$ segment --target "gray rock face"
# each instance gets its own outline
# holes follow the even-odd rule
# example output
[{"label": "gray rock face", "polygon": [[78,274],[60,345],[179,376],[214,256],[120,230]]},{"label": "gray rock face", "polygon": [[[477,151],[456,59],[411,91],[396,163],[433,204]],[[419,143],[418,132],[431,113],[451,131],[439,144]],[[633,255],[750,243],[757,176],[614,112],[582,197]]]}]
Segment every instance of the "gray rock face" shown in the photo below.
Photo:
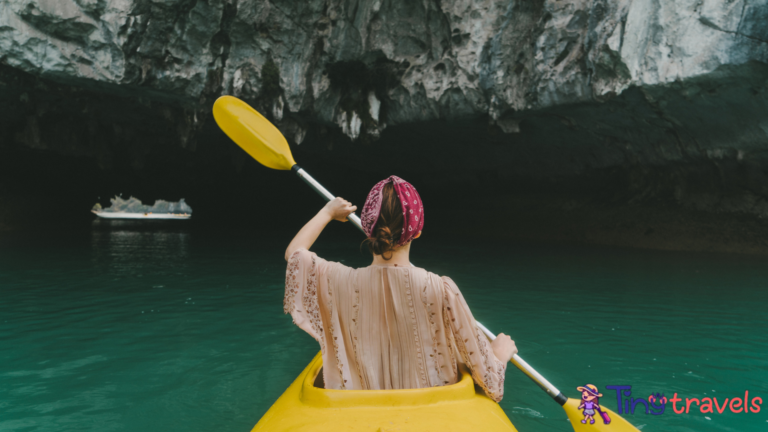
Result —
[{"label": "gray rock face", "polygon": [[[429,0],[421,2],[409,0],[0,0],[0,61],[8,67],[75,88],[136,100],[164,122],[183,150],[195,151],[197,139],[211,125],[210,106],[217,96],[230,93],[256,106],[278,125],[291,143],[328,150],[343,136],[355,147],[378,140],[380,146],[401,146],[433,154],[422,166],[436,180],[462,181],[474,171],[485,170],[496,180],[581,178],[623,182],[629,200],[661,196],[695,208],[768,215],[768,86],[768,0]],[[41,113],[51,111],[37,83],[29,89],[0,90],[9,103],[26,107],[5,144],[109,159],[107,145],[60,147],[41,138]],[[485,156],[466,156],[466,149],[487,147]],[[122,131],[142,122],[133,119],[114,126]],[[438,154],[424,140],[438,140],[443,151]]]},{"label": "gray rock face", "polygon": [[[713,73],[723,65],[739,65],[768,59],[768,2],[744,0],[699,0],[665,1],[640,0],[514,1],[502,0],[421,2],[370,0],[346,1],[178,0],[4,0],[0,18],[0,46],[4,63],[37,75],[92,85],[103,83],[128,87],[146,97],[173,99],[190,106],[204,105],[222,93],[252,100],[269,95],[274,119],[282,119],[283,111],[303,113],[330,125],[335,124],[354,140],[364,133],[376,136],[387,125],[488,115],[495,122],[513,113],[615,97],[631,86],[657,86]],[[265,96],[264,66],[274,61],[278,91]],[[327,71],[336,64],[341,81],[335,86]],[[514,133],[514,123],[503,119],[499,124],[507,133]],[[364,75],[357,81],[343,77],[345,64],[349,74]],[[373,79],[389,80],[374,89]],[[386,117],[379,107],[385,99]]]}]

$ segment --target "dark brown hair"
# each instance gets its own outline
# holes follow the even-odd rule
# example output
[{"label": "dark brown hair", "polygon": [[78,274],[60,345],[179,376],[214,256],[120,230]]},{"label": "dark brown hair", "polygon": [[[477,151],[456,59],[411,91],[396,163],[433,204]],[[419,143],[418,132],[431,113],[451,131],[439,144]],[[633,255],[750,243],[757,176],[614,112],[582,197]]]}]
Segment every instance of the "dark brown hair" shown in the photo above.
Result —
[{"label": "dark brown hair", "polygon": [[[392,259],[391,253],[396,246],[401,236],[404,220],[402,207],[399,199],[391,183],[385,185],[382,190],[382,194],[381,211],[373,231],[372,236],[364,241],[373,254],[380,255],[386,260]],[[389,258],[384,254],[389,253]]]}]

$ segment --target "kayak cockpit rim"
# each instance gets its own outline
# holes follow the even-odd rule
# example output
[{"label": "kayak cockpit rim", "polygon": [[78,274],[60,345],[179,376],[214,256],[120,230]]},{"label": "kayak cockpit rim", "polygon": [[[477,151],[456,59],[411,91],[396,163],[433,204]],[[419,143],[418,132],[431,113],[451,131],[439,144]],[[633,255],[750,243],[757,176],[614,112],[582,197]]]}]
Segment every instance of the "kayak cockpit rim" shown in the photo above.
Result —
[{"label": "kayak cockpit rim", "polygon": [[359,408],[363,406],[379,407],[383,405],[394,407],[422,407],[426,405],[441,404],[463,401],[474,398],[476,392],[474,383],[471,375],[465,368],[461,368],[461,378],[456,384],[419,389],[391,390],[339,390],[319,388],[316,384],[322,384],[322,377],[318,378],[322,368],[322,359],[319,353],[312,362],[309,372],[304,377],[299,397],[302,403],[319,408]]}]

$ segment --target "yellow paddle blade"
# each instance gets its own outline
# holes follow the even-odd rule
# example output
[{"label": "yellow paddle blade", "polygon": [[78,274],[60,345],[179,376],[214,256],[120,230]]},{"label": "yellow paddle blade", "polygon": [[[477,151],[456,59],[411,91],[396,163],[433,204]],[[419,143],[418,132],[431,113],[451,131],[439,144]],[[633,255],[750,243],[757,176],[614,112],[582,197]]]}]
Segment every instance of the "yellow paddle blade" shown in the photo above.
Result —
[{"label": "yellow paddle blade", "polygon": [[580,422],[585,419],[583,411],[578,408],[582,401],[570,398],[563,407],[572,425],[573,429],[577,432],[639,432],[639,430],[623,418],[614,412],[601,406],[602,411],[608,415],[610,419],[610,423],[606,424],[603,418],[599,412],[595,412],[594,417],[595,424],[590,424],[588,420],[586,424]]},{"label": "yellow paddle blade", "polygon": [[292,156],[288,143],[280,131],[263,116],[243,101],[231,96],[222,96],[215,101],[213,108],[213,116],[220,128],[237,144],[261,164],[272,169],[285,170],[290,170],[292,166],[296,164]]}]

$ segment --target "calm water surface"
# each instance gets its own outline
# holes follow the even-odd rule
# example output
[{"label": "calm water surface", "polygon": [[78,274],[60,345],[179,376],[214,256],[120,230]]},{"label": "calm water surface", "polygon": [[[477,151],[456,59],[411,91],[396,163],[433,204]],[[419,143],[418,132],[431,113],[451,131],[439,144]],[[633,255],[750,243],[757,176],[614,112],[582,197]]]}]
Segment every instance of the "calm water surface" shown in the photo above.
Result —
[{"label": "calm water surface", "polygon": [[[282,255],[289,238],[265,238],[243,234],[200,234],[196,232],[114,225],[58,237],[0,234],[0,431],[249,431],[319,349],[315,341],[295,327],[281,311],[285,265]],[[452,277],[463,291],[477,319],[496,331],[509,332],[517,342],[521,356],[570,397],[578,397],[577,386],[593,383],[603,390],[602,404],[616,411],[616,393],[604,391],[606,385],[632,385],[632,397],[646,397],[653,392],[694,398],[743,396],[745,390],[766,400],[760,413],[673,413],[670,405],[660,417],[639,412],[625,417],[644,431],[755,431],[768,429],[768,261],[765,257],[656,252],[534,244],[497,245],[482,243],[446,244],[425,238],[415,243],[411,259],[417,265]],[[513,367],[509,367],[503,408],[521,432],[571,431],[561,408]],[[363,267],[370,260],[358,251],[359,237],[326,233],[315,248],[322,257]]]}]

